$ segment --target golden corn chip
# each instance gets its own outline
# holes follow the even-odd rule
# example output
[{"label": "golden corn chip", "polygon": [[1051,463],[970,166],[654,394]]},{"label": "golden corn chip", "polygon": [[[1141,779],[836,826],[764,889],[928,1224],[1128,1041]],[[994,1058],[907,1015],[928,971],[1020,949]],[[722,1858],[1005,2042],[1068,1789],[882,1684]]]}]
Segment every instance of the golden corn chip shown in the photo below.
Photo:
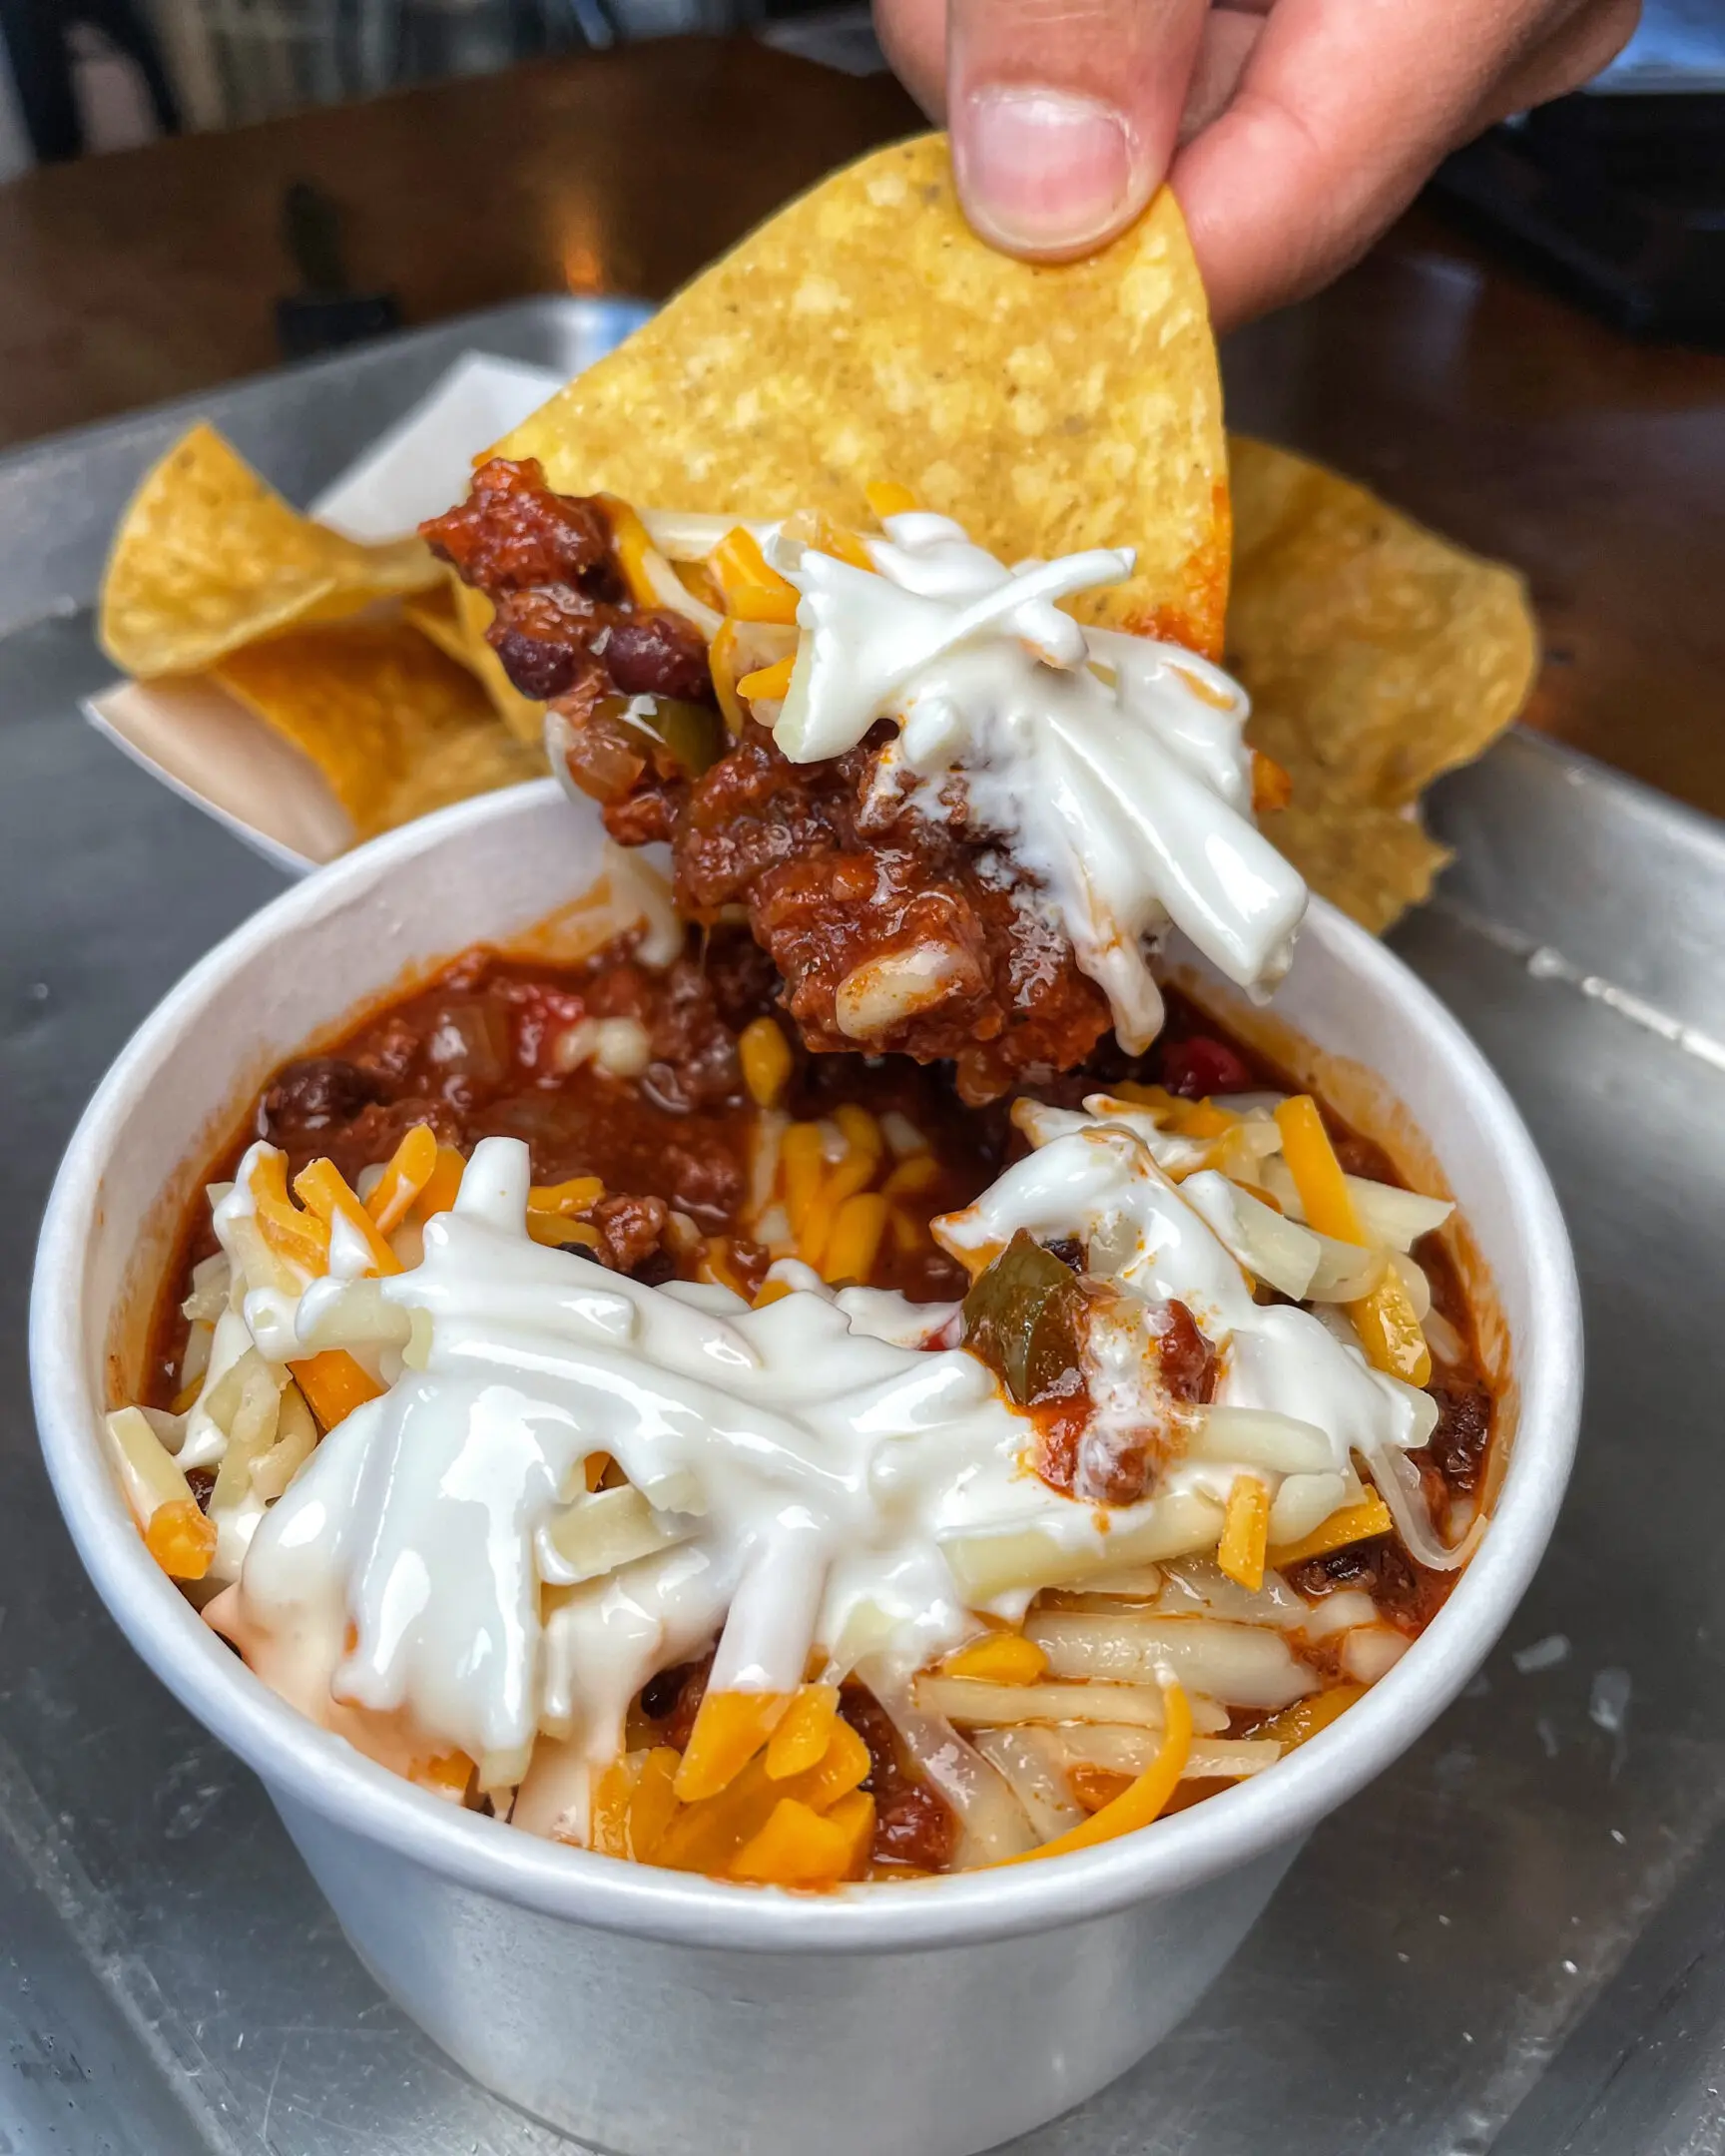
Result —
[{"label": "golden corn chip", "polygon": [[[399,807],[419,773],[475,736],[502,740],[485,695],[473,675],[444,656],[405,621],[358,621],[294,629],[230,654],[210,671],[219,683],[305,755],[318,768],[362,838],[403,818]],[[485,751],[472,750],[476,769],[484,766]]]},{"label": "golden corn chip", "polygon": [[545,707],[516,691],[483,634],[494,612],[486,595],[461,584],[450,569],[445,585],[403,601],[402,615],[443,652],[472,673],[484,689],[498,717],[504,721],[516,743],[531,751],[542,743]]},{"label": "golden corn chip", "polygon": [[1522,709],[1538,667],[1537,636],[1523,581],[1515,572],[1444,541],[1336,473],[1269,445],[1238,435],[1231,440],[1235,551],[1227,662],[1253,699],[1252,741],[1289,770],[1294,788],[1290,808],[1264,817],[1265,832],[1319,890],[1370,927],[1381,929],[1426,895],[1446,855],[1410,814],[1423,790],[1439,774],[1477,757]]},{"label": "golden corn chip", "polygon": [[1374,933],[1383,933],[1411,906],[1423,902],[1451,853],[1429,834],[1413,812],[1297,798],[1285,809],[1261,818],[1266,833],[1315,889]]},{"label": "golden corn chip", "polygon": [[110,553],[101,593],[99,631],[103,647],[121,669],[139,679],[202,670],[225,655],[294,624],[353,613],[373,600],[431,586],[441,572],[422,541],[411,539],[375,546],[361,545],[319,525],[290,508],[206,424],[200,423],[146,475],[123,518]]},{"label": "golden corn chip", "polygon": [[1219,652],[1228,581],[1228,493],[1219,379],[1204,295],[1176,203],[1165,189],[1129,234],[1083,263],[1033,267],[998,254],[974,237],[956,204],[945,137],[933,135],[878,152],[835,176],[772,219],[507,438],[500,453],[540,459],[553,486],[568,493],[614,492],[640,506],[768,517],[811,508],[849,525],[868,518],[864,486],[889,481],[907,487],[921,506],[958,517],[978,542],[1010,561],[1101,546],[1136,547],[1137,569],[1126,585],[1073,602],[1079,618]]},{"label": "golden corn chip", "polygon": [[494,649],[485,641],[485,631],[495,615],[492,603],[484,593],[459,583],[455,584],[455,601],[464,651],[464,661],[482,685],[493,709],[519,742],[529,745],[541,744],[546,707],[520,693],[510,681]]},{"label": "golden corn chip", "polygon": [[376,828],[385,830],[462,800],[549,775],[550,765],[542,745],[525,743],[512,737],[489,716],[482,724],[472,726],[429,749],[388,793],[378,812]]},{"label": "golden corn chip", "polygon": [[423,592],[410,595],[401,604],[401,616],[449,658],[472,671],[469,648],[452,571],[444,571],[444,581]]}]

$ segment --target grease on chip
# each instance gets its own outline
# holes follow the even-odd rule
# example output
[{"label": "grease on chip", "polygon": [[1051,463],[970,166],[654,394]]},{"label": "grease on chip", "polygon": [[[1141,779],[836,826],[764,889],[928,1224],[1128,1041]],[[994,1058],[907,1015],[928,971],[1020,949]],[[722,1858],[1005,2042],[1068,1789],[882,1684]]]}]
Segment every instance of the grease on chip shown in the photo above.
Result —
[{"label": "grease on chip", "polygon": [[1438,775],[1478,756],[1521,710],[1538,668],[1537,636],[1523,581],[1515,572],[1443,540],[1332,471],[1248,437],[1231,441],[1235,537],[1234,580],[1228,630],[1228,664],[1253,699],[1252,740],[1292,775],[1290,808],[1264,817],[1265,832],[1317,889],[1376,931],[1425,897],[1447,855],[1413,814],[1420,795]]},{"label": "grease on chip", "polygon": [[314,763],[362,838],[448,802],[542,773],[546,766],[501,733],[475,676],[439,652],[409,623],[360,621],[297,628],[230,654],[212,670],[213,678]]},{"label": "grease on chip", "polygon": [[111,551],[102,588],[99,633],[107,654],[138,680],[203,670],[230,653],[299,623],[351,615],[374,600],[428,587],[441,572],[417,538],[370,547],[347,539],[291,509],[207,423],[196,426],[146,475],[123,518]]},{"label": "grease on chip", "polygon": [[977,242],[957,209],[944,137],[898,144],[843,171],[782,212],[694,281],[614,353],[582,373],[501,445],[503,455],[539,458],[553,487],[568,493],[613,492],[639,506],[767,517],[809,508],[851,523],[866,516],[864,486],[887,479],[907,486],[922,506],[958,517],[978,542],[1008,560],[1129,544],[1139,552],[1133,579],[1074,608],[1085,619],[1220,651],[1229,557],[1227,474],[1218,371],[1204,295],[1179,213],[1167,190],[1123,239],[1083,263],[1039,267],[1012,261]]}]

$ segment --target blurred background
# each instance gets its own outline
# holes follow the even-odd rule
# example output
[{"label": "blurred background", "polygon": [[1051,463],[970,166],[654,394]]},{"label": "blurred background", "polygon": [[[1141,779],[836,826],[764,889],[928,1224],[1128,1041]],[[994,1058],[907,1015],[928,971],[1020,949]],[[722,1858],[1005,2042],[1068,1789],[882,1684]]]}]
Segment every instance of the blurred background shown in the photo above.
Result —
[{"label": "blurred background", "polygon": [[806,0],[0,0],[0,181],[31,165],[135,147],[165,134],[226,129],[313,107],[359,100],[408,85],[493,73],[528,58],[682,33],[757,30],[769,41],[859,74],[884,68],[864,7]]},{"label": "blurred background", "polygon": [[[832,0],[0,0],[0,180],[31,164],[129,148],[167,133],[226,129],[303,109],[367,98],[404,85],[491,73],[533,56],[688,32],[755,30],[768,40],[859,74],[883,67],[863,5],[834,5]],[[1635,42],[1593,88],[1597,96],[1725,94],[1725,0],[1649,0]]]}]

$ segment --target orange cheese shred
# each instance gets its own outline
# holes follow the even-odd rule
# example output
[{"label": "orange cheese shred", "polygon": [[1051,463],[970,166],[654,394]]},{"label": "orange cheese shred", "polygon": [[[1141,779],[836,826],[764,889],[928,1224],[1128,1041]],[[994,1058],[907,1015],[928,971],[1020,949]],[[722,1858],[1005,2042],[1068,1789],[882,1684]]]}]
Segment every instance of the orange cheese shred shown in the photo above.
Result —
[{"label": "orange cheese shred", "polygon": [[288,1365],[320,1428],[326,1433],[357,1406],[381,1394],[383,1389],[345,1349],[333,1348]]},{"label": "orange cheese shred", "polygon": [[404,1135],[364,1205],[378,1233],[386,1236],[401,1224],[426,1187],[437,1167],[439,1151],[434,1131],[427,1124],[416,1124]]},{"label": "orange cheese shred", "polygon": [[1164,1686],[1166,1724],[1162,1741],[1147,1769],[1120,1794],[1080,1824],[1031,1851],[1001,1861],[1005,1864],[1017,1864],[1085,1850],[1151,1824],[1161,1813],[1176,1789],[1190,1752],[1193,1732],[1191,1709],[1184,1689],[1175,1681]]}]

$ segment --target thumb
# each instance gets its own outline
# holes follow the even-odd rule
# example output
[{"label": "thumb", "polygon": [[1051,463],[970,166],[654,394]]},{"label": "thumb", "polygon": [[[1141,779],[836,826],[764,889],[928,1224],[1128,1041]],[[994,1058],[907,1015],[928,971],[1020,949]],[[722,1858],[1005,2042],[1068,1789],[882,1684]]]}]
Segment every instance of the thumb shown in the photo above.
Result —
[{"label": "thumb", "polygon": [[982,239],[1005,251],[1034,260],[1062,260],[1089,253],[1115,237],[1142,211],[1169,166],[1207,12],[1206,0],[949,0],[947,24],[947,107],[957,189],[966,215]]}]

